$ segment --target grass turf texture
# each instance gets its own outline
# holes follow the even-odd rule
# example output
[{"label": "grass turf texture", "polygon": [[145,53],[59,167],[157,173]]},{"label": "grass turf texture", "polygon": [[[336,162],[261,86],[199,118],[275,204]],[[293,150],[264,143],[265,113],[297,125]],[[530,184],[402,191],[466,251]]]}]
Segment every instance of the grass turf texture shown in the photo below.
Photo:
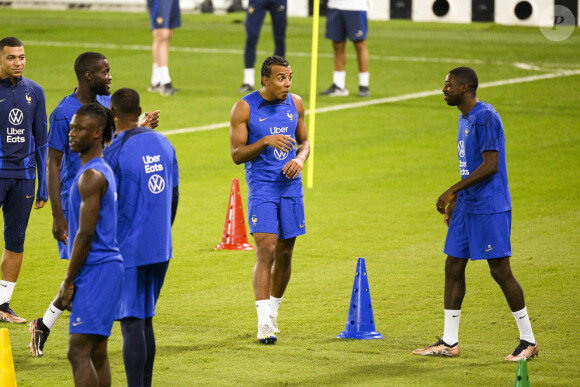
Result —
[{"label": "grass turf texture", "polygon": [[[251,280],[254,252],[213,251],[220,238],[232,178],[240,178],[244,200],[248,199],[242,167],[232,164],[227,129],[170,136],[179,154],[181,200],[174,230],[174,255],[154,320],[157,342],[154,385],[510,385],[518,367],[502,359],[517,346],[518,331],[499,287],[494,283],[484,262],[470,263],[460,331],[461,357],[456,359],[413,357],[411,350],[432,343],[443,328],[443,245],[446,229],[434,206],[438,195],[459,179],[455,146],[458,109],[446,106],[441,95],[317,115],[315,185],[305,196],[308,235],[298,238],[294,256],[293,276],[279,313],[281,333],[276,346],[258,346]],[[506,128],[508,167],[513,204],[512,267],[525,292],[533,327],[541,348],[541,357],[528,363],[529,376],[534,385],[574,385],[578,379],[579,347],[580,253],[579,223],[580,75],[483,89],[478,97],[496,107]],[[126,86],[139,90],[145,110],[161,109],[161,131],[226,122],[242,81],[243,14],[220,16],[183,14],[183,27],[174,32],[171,75],[180,92],[170,99],[146,92],[151,71],[150,36],[146,14],[119,13],[24,11],[2,9],[1,36],[15,35],[25,42],[28,63],[25,75],[44,86],[49,113],[76,86],[72,62],[83,50],[104,52],[112,66],[113,90]],[[491,24],[453,25],[394,21],[370,22],[371,88],[373,99],[441,88],[447,71],[462,64],[476,68],[481,83],[550,72],[558,68],[580,69],[579,32],[559,43],[546,40],[537,28],[505,27]],[[66,263],[59,261],[51,232],[50,206],[31,215],[21,273],[11,306],[27,320],[42,316],[64,276]],[[27,351],[29,336],[25,326],[0,325],[9,328],[17,381],[20,386],[72,385],[72,372],[66,357],[68,313],[55,324],[42,358],[32,358]],[[334,339],[344,328],[358,256],[366,257],[376,327],[386,340],[348,341]],[[302,96],[308,109],[309,56],[311,26],[309,19],[290,19],[287,36],[287,55],[295,74],[292,91]],[[118,322],[108,343],[114,386],[125,384]],[[330,86],[332,68],[331,45],[324,38],[321,21],[318,91]],[[268,17],[260,41],[257,68],[273,48]],[[347,85],[353,95],[357,88],[356,57],[348,44]],[[318,107],[361,101],[355,96],[340,99],[318,98]],[[183,47],[231,49],[233,53],[184,52]],[[511,65],[520,61],[542,67],[542,71],[527,71]],[[424,57],[434,60],[386,60],[385,56]],[[144,46],[117,49],[107,44]],[[55,47],[55,42],[72,44],[68,47]]]}]

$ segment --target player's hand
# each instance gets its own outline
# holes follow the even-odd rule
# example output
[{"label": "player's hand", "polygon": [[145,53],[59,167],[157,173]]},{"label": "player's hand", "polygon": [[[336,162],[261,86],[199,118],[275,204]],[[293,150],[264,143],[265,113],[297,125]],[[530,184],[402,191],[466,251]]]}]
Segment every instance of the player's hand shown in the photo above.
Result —
[{"label": "player's hand", "polygon": [[145,112],[141,123],[140,121],[140,126],[147,127],[154,129],[158,126],[159,122],[159,116],[160,110],[155,110],[157,111],[149,112]]},{"label": "player's hand", "polygon": [[52,231],[54,239],[58,241],[63,242],[67,246],[68,236],[68,224],[63,214],[59,216],[55,216],[53,220],[53,226]]},{"label": "player's hand", "polygon": [[66,280],[64,280],[61,285],[57,296],[60,300],[61,305],[66,309],[70,311],[71,309],[72,303],[75,287],[73,283]]},{"label": "player's hand", "polygon": [[302,171],[304,162],[303,160],[296,158],[291,160],[284,166],[284,167],[282,171],[285,176],[289,179],[292,179],[298,176],[298,174]]},{"label": "player's hand", "polygon": [[439,213],[444,214],[446,213],[446,209],[449,204],[453,202],[454,204],[457,199],[457,194],[450,189],[446,191],[445,191],[438,199],[436,203],[436,207]]},{"label": "player's hand", "polygon": [[449,226],[452,216],[456,202],[457,201],[453,201],[446,207],[444,219],[444,223],[449,227]]},{"label": "player's hand", "polygon": [[266,136],[263,138],[267,145],[282,151],[286,153],[290,152],[294,147],[296,143],[295,139],[288,135],[278,134]]},{"label": "player's hand", "polygon": [[34,209],[37,210],[43,208],[46,203],[46,201],[42,200],[40,200],[35,202],[35,206]]}]

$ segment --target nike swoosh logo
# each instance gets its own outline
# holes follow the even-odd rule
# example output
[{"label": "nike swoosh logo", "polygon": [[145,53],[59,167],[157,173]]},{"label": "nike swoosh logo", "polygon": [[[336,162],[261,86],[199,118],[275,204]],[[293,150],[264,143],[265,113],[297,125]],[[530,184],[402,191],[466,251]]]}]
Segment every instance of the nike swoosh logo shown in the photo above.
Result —
[{"label": "nike swoosh logo", "polygon": [[2,99],[1,101],[0,99],[0,103],[6,100],[7,99]]},{"label": "nike swoosh logo", "polygon": [[452,315],[453,318],[459,317],[461,315]]},{"label": "nike swoosh logo", "polygon": [[73,326],[77,326],[81,324],[83,324],[83,322],[73,322]]},{"label": "nike swoosh logo", "polygon": [[494,247],[488,249],[486,249],[485,252],[488,252],[494,249]]},{"label": "nike swoosh logo", "polygon": [[521,317],[518,319],[522,319],[526,317],[528,315],[525,315]]},{"label": "nike swoosh logo", "polygon": [[1,284],[0,285],[0,286],[5,287],[7,287],[7,285]]},{"label": "nike swoosh logo", "polygon": [[32,195],[26,195],[27,200],[28,198],[32,198],[34,196]]},{"label": "nike swoosh logo", "polygon": [[262,122],[270,117],[265,117],[267,118],[262,118],[264,119],[260,118],[259,121]]}]

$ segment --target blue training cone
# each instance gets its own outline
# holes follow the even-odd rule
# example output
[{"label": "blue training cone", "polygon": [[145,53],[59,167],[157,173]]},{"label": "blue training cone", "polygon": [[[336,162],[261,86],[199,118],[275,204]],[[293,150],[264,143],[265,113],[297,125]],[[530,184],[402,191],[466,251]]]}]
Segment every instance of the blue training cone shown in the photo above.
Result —
[{"label": "blue training cone", "polygon": [[364,258],[359,258],[357,265],[349,310],[347,318],[345,330],[338,335],[337,338],[356,339],[383,339],[384,337],[380,333],[375,331],[375,326],[370,293],[366,267]]}]

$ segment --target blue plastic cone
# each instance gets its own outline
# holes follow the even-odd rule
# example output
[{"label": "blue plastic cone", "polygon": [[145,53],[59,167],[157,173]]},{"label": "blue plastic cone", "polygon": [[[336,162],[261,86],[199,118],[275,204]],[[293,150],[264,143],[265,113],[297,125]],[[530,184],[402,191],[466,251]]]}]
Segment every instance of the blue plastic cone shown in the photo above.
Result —
[{"label": "blue plastic cone", "polygon": [[380,333],[375,331],[375,326],[368,280],[365,262],[364,258],[359,258],[357,265],[349,310],[347,318],[345,330],[338,335],[337,338],[356,339],[383,339],[384,337]]}]

